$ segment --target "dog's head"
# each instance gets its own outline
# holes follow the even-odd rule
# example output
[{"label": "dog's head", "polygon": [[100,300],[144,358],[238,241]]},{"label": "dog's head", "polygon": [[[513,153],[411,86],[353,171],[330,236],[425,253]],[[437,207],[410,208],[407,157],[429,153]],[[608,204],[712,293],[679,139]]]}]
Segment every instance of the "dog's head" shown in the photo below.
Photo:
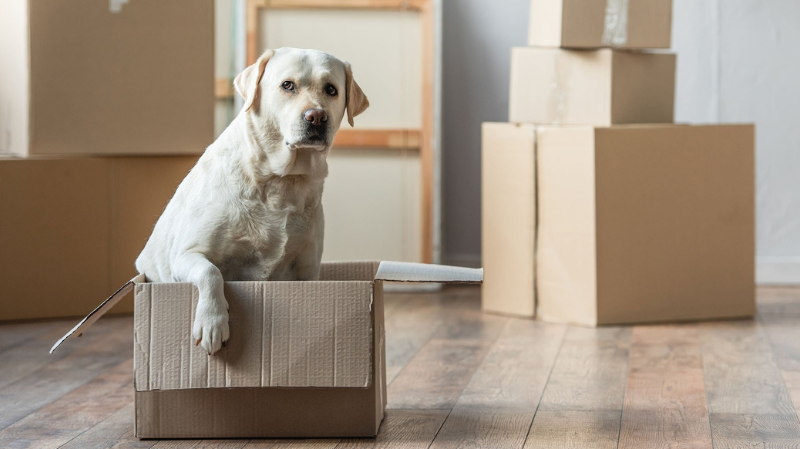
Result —
[{"label": "dog's head", "polygon": [[354,125],[353,118],[367,109],[370,103],[354,79],[349,64],[321,51],[290,48],[282,48],[275,50],[268,50],[253,64],[236,77],[234,84],[237,91],[245,100],[244,113],[249,115],[257,133],[270,143],[269,157],[294,162],[298,152],[306,153],[310,152],[316,157],[324,157],[329,149],[346,111],[350,126]]}]

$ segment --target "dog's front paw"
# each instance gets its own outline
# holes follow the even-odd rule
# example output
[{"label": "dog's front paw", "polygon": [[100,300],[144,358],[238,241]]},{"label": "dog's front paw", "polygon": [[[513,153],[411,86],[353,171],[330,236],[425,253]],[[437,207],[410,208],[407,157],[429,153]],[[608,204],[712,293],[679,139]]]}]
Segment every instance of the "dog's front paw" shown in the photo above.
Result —
[{"label": "dog's front paw", "polygon": [[227,341],[229,337],[229,326],[228,321],[229,317],[227,309],[224,305],[220,307],[215,304],[198,304],[192,331],[192,335],[196,345],[200,345],[211,355],[217,352]]}]

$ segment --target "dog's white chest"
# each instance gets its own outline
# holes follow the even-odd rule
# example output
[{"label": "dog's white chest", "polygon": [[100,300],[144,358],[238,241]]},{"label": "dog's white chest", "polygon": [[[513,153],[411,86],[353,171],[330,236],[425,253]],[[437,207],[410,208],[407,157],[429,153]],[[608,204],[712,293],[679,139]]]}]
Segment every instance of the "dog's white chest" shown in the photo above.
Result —
[{"label": "dog's white chest", "polygon": [[319,189],[274,183],[266,188],[260,196],[242,202],[231,226],[233,244],[224,252],[225,258],[218,263],[226,279],[249,280],[296,280],[304,276],[296,268],[298,258],[309,245],[314,245],[318,238],[321,245],[322,225],[321,188]]}]

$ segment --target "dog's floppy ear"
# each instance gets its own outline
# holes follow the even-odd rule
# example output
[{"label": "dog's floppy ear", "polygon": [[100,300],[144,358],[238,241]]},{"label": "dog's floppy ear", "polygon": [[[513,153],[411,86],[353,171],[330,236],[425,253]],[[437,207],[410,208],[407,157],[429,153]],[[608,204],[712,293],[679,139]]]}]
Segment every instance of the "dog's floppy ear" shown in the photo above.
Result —
[{"label": "dog's floppy ear", "polygon": [[267,64],[274,54],[274,50],[267,50],[262,54],[254,64],[248,67],[237,76],[234,81],[234,86],[237,92],[244,98],[245,102],[244,110],[249,111],[255,104],[260,93],[259,84],[264,73]]},{"label": "dog's floppy ear", "polygon": [[354,125],[354,118],[365,111],[369,106],[369,100],[355,81],[352,74],[352,70],[350,64],[345,61],[346,87],[346,105],[348,121],[352,128]]}]

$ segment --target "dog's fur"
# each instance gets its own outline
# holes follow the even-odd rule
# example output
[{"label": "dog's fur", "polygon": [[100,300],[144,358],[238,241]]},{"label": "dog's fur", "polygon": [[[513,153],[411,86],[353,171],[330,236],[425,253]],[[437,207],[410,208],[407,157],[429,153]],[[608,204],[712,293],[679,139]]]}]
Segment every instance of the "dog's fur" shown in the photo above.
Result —
[{"label": "dog's fur", "polygon": [[[321,200],[324,180],[328,173],[326,158],[346,110],[349,123],[369,106],[368,100],[354,80],[349,64],[320,51],[283,48],[268,51],[236,78],[234,87],[245,98],[245,106],[231,124],[205,152],[181,184],[157,223],[144,249],[136,261],[136,269],[153,282],[191,282],[197,286],[199,297],[192,333],[193,339],[212,355],[229,339],[227,303],[223,291],[223,281],[272,280],[318,280],[323,243],[324,221]],[[309,122],[309,110],[327,114],[327,121]],[[331,96],[329,83],[339,92]],[[286,81],[293,83],[293,89],[286,89]]]}]

